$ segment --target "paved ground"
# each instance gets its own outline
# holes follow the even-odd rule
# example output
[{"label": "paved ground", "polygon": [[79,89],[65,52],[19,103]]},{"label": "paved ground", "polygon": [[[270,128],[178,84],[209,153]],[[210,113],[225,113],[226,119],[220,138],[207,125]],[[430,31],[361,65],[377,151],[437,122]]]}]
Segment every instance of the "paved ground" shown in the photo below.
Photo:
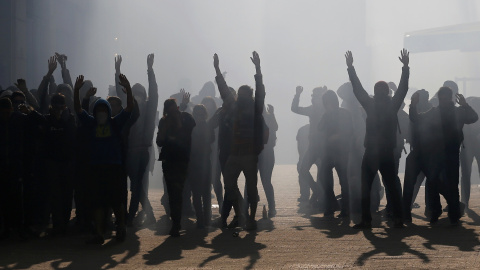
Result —
[{"label": "paved ground", "polygon": [[[194,269],[198,268],[217,269],[265,268],[272,269],[353,268],[357,267],[389,269],[394,268],[431,268],[480,269],[480,189],[472,186],[472,196],[471,209],[464,218],[460,227],[450,227],[444,215],[437,226],[431,228],[423,218],[423,195],[417,200],[422,207],[414,211],[414,226],[403,229],[391,229],[378,219],[372,231],[358,231],[336,219],[325,219],[318,215],[308,215],[303,213],[305,209],[297,204],[298,188],[295,166],[276,166],[274,173],[274,183],[278,204],[278,216],[271,220],[259,220],[259,230],[255,233],[241,232],[239,237],[233,237],[231,232],[213,228],[208,231],[195,230],[193,218],[186,222],[184,235],[179,238],[171,238],[167,236],[168,228],[165,217],[161,218],[157,225],[136,231],[130,230],[126,243],[120,244],[110,241],[100,247],[85,246],[84,241],[89,235],[73,235],[62,238],[33,240],[23,243],[11,240],[0,243],[0,269],[107,269],[111,268],[128,269]],[[155,190],[150,192],[156,217],[162,217],[164,213],[160,203],[161,190]],[[266,202],[262,189],[260,207]]]}]

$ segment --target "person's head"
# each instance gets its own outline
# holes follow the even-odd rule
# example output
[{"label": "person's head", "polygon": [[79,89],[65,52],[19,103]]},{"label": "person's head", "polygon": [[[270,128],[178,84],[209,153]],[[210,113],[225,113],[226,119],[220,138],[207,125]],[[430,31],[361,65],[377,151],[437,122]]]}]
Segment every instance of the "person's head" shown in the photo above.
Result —
[{"label": "person's head", "polygon": [[443,87],[440,88],[437,95],[438,96],[439,106],[441,106],[441,107],[450,105],[454,102],[452,100],[453,92],[451,88],[443,86]]},{"label": "person's head", "polygon": [[322,97],[324,107],[326,111],[331,111],[339,108],[339,102],[337,94],[333,91],[331,90],[329,90],[325,92]]},{"label": "person's head", "polygon": [[83,99],[85,96],[89,89],[93,87],[93,83],[89,80],[85,80],[83,85],[80,89],[79,91],[80,99]]},{"label": "person's head", "polygon": [[137,83],[132,86],[132,93],[135,99],[138,103],[140,107],[143,107],[143,104],[145,104],[147,97],[146,91],[144,86],[138,83]]},{"label": "person's head", "polygon": [[458,86],[456,82],[450,80],[446,80],[448,81],[445,81],[443,85],[445,87],[449,87],[452,91],[452,95],[453,93],[452,97],[457,94],[458,94]]},{"label": "person's head", "polygon": [[108,96],[115,96],[117,95],[116,88],[114,85],[109,85],[108,88]]},{"label": "person's head", "polygon": [[0,98],[0,121],[2,121],[4,122],[8,120],[10,116],[13,112],[13,107],[12,103],[10,99],[6,97],[2,97],[4,98]]},{"label": "person's head", "polygon": [[205,83],[202,88],[199,92],[199,96],[202,97],[207,97],[209,96],[214,97],[215,95],[215,86],[213,82],[211,81],[209,81]]},{"label": "person's head", "polygon": [[10,97],[11,101],[13,105],[14,110],[18,110],[19,105],[25,104],[26,103],[26,99],[24,94],[20,91],[14,91]]},{"label": "person's head", "polygon": [[5,98],[3,97],[7,98],[11,98],[9,97],[11,96],[13,92],[10,90],[3,90],[0,94],[0,98]]},{"label": "person's head", "polygon": [[393,82],[388,82],[388,85],[390,89],[394,92],[396,92],[398,88],[397,87],[395,83]]},{"label": "person's head", "polygon": [[122,110],[123,109],[122,104],[122,102],[120,98],[116,96],[109,96],[107,99],[107,100],[110,105],[112,112],[112,116],[114,117],[119,114]]},{"label": "person's head", "polygon": [[170,99],[165,100],[164,104],[163,115],[164,118],[168,116],[169,115],[173,115],[178,112],[179,112],[179,108],[175,99],[170,98]]},{"label": "person's head", "polygon": [[105,125],[111,117],[112,113],[110,105],[108,101],[104,99],[99,99],[95,102],[93,110],[93,115],[99,125]]},{"label": "person's head", "polygon": [[241,101],[252,100],[253,100],[253,90],[250,86],[246,85],[243,85],[238,89],[237,94],[237,100]]},{"label": "person's head", "polygon": [[216,112],[217,108],[217,106],[215,100],[210,96],[209,96],[202,99],[201,104],[204,105],[207,111],[210,116],[214,114]]},{"label": "person's head", "polygon": [[422,90],[418,90],[417,92],[419,96],[419,104],[424,104],[428,103],[429,99],[429,92],[424,89],[420,89]]},{"label": "person's head", "polygon": [[328,90],[326,86],[322,86],[324,87],[318,87],[313,89],[312,93],[311,98],[312,105],[317,106],[321,106],[323,103],[322,97],[324,93]]},{"label": "person's head", "polygon": [[353,93],[353,88],[351,82],[346,82],[339,87],[337,91],[337,95],[343,100],[350,100],[355,99],[355,97]]},{"label": "person's head", "polygon": [[64,95],[59,93],[52,95],[50,102],[51,112],[56,118],[60,118],[60,117],[65,109],[66,111],[66,100]]},{"label": "person's head", "polygon": [[390,91],[390,88],[388,84],[384,81],[380,81],[376,83],[374,87],[374,97],[377,98],[384,98],[388,96]]},{"label": "person's head", "polygon": [[192,113],[193,117],[197,123],[200,122],[206,121],[208,117],[208,113],[206,108],[204,105],[200,104],[194,106],[193,111]]},{"label": "person's head", "polygon": [[56,93],[61,94],[65,97],[70,97],[71,99],[73,91],[70,85],[68,84],[59,84],[56,89]]}]

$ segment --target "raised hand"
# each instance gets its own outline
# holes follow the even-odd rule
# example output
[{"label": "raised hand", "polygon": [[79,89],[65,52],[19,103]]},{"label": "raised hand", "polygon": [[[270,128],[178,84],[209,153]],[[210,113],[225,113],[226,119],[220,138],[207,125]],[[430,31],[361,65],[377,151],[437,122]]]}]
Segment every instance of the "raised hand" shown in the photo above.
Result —
[{"label": "raised hand", "polygon": [[85,98],[89,98],[95,95],[97,91],[97,88],[93,87],[91,87],[87,92],[85,95]]},{"label": "raised hand", "polygon": [[154,61],[154,54],[152,53],[153,54],[149,54],[147,57],[147,65],[148,69],[152,69]]},{"label": "raised hand", "polygon": [[347,51],[345,54],[345,56],[347,67],[349,67],[349,68],[353,66],[353,55],[351,51]]},{"label": "raised hand", "polygon": [[131,87],[129,82],[127,78],[124,74],[120,74],[119,77],[119,84],[123,87],[128,91],[130,89],[131,91]]},{"label": "raised hand", "polygon": [[187,93],[184,89],[181,89],[180,92],[182,95],[183,96],[182,103],[186,105],[186,104],[190,103],[190,99],[191,95],[188,91]]},{"label": "raised hand", "polygon": [[411,98],[411,101],[410,105],[412,106],[416,106],[419,102],[420,96],[418,92],[418,91],[414,93]]},{"label": "raised hand", "polygon": [[464,106],[468,105],[466,101],[466,100],[462,94],[456,94],[456,101],[460,106]]},{"label": "raised hand", "polygon": [[17,79],[17,83],[15,83],[15,85],[19,90],[23,92],[28,91],[28,89],[26,85],[26,81],[23,79]]},{"label": "raised hand", "polygon": [[48,71],[47,75],[51,76],[57,67],[57,63],[56,60],[57,60],[56,56],[53,56],[49,58],[48,63]]},{"label": "raised hand", "polygon": [[219,59],[217,54],[215,52],[213,59],[214,57],[214,68],[217,69],[219,68]]},{"label": "raised hand", "polygon": [[66,66],[67,56],[64,54],[60,54],[57,52],[55,52],[55,57],[56,55],[57,60],[63,70],[64,68],[65,70]]},{"label": "raised hand", "polygon": [[118,72],[120,72],[120,69],[122,61],[122,57],[121,55],[117,55],[115,58],[115,70]]},{"label": "raised hand", "polygon": [[84,84],[84,77],[83,75],[79,75],[76,79],[75,85],[74,86],[74,90],[76,91],[80,90],[80,89]]},{"label": "raised hand", "polygon": [[19,104],[18,107],[19,111],[22,113],[27,115],[31,113],[33,111],[25,104]]},{"label": "raised hand", "polygon": [[260,59],[260,58],[257,52],[255,51],[253,52],[252,53],[252,57],[250,57],[251,60],[254,64],[256,69],[256,73],[259,74],[261,74]]},{"label": "raised hand", "polygon": [[296,89],[296,94],[299,95],[303,92],[303,87],[301,86],[297,86]]},{"label": "raised hand", "polygon": [[400,53],[401,53],[401,57],[400,55],[399,60],[403,63],[405,67],[407,67],[409,63],[409,53],[406,49],[402,49]]},{"label": "raised hand", "polygon": [[274,114],[274,107],[270,104],[268,104],[267,108],[267,112],[270,114]]}]

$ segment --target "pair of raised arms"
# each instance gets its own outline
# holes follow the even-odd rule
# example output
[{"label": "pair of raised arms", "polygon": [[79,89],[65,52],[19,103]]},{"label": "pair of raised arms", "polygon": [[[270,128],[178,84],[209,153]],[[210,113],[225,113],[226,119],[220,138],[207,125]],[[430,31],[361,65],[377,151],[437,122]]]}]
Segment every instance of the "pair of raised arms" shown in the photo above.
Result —
[{"label": "pair of raised arms", "polygon": [[[252,57],[250,57],[251,60],[254,65],[255,65],[256,71],[256,72],[259,76],[261,73],[260,59],[259,54],[255,51],[253,52],[252,53]],[[214,57],[214,67],[216,71],[217,76],[222,75],[221,71],[220,73],[219,62],[219,58],[217,54],[215,52],[213,59]]]}]

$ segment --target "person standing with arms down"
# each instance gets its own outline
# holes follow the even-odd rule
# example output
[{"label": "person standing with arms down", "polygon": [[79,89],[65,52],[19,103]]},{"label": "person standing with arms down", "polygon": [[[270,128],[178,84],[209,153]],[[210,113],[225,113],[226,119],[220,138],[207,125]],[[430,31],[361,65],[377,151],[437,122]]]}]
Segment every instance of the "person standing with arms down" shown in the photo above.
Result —
[{"label": "person standing with arms down", "polygon": [[354,226],[354,228],[363,229],[371,229],[370,195],[372,184],[378,170],[382,175],[382,180],[385,187],[391,195],[388,203],[392,205],[394,223],[394,227],[399,228],[403,228],[401,197],[401,192],[395,184],[396,179],[395,170],[394,150],[396,146],[397,124],[397,114],[401,106],[408,91],[409,67],[409,54],[407,50],[403,49],[399,58],[403,65],[401,78],[398,89],[392,98],[388,97],[389,91],[389,87],[387,83],[383,81],[377,82],[374,87],[374,98],[370,97],[361,84],[359,79],[353,66],[353,55],[349,50],[345,55],[349,77],[352,84],[354,94],[364,109],[367,115],[366,122],[366,132],[364,144],[365,150],[362,162],[362,175],[361,179],[362,193],[362,221]]},{"label": "person standing with arms down", "polygon": [[164,103],[163,117],[159,121],[158,131],[156,140],[157,146],[161,148],[159,160],[162,161],[162,166],[169,202],[170,215],[172,222],[172,226],[169,234],[174,237],[180,236],[182,209],[183,189],[186,181],[191,149],[191,137],[193,129],[196,125],[192,116],[188,113],[180,111],[175,99],[167,99]]},{"label": "person standing with arms down", "polygon": [[226,162],[224,176],[225,194],[224,201],[230,201],[238,218],[238,224],[242,226],[244,222],[243,212],[241,208],[243,198],[238,187],[238,177],[242,171],[245,176],[250,209],[250,215],[246,223],[246,230],[256,230],[256,222],[255,217],[258,204],[257,174],[258,170],[258,156],[263,149],[265,141],[264,134],[265,123],[262,115],[264,106],[265,93],[260,64],[260,59],[258,53],[254,52],[251,59],[255,66],[256,70],[255,79],[256,83],[255,98],[253,95],[253,90],[250,86],[244,85],[238,89],[236,101],[224,79],[219,67],[219,60],[217,54],[214,55],[214,65],[217,76],[216,77],[217,84],[223,101],[223,106],[227,111],[226,120],[228,125],[232,127],[233,134],[230,154]]}]

